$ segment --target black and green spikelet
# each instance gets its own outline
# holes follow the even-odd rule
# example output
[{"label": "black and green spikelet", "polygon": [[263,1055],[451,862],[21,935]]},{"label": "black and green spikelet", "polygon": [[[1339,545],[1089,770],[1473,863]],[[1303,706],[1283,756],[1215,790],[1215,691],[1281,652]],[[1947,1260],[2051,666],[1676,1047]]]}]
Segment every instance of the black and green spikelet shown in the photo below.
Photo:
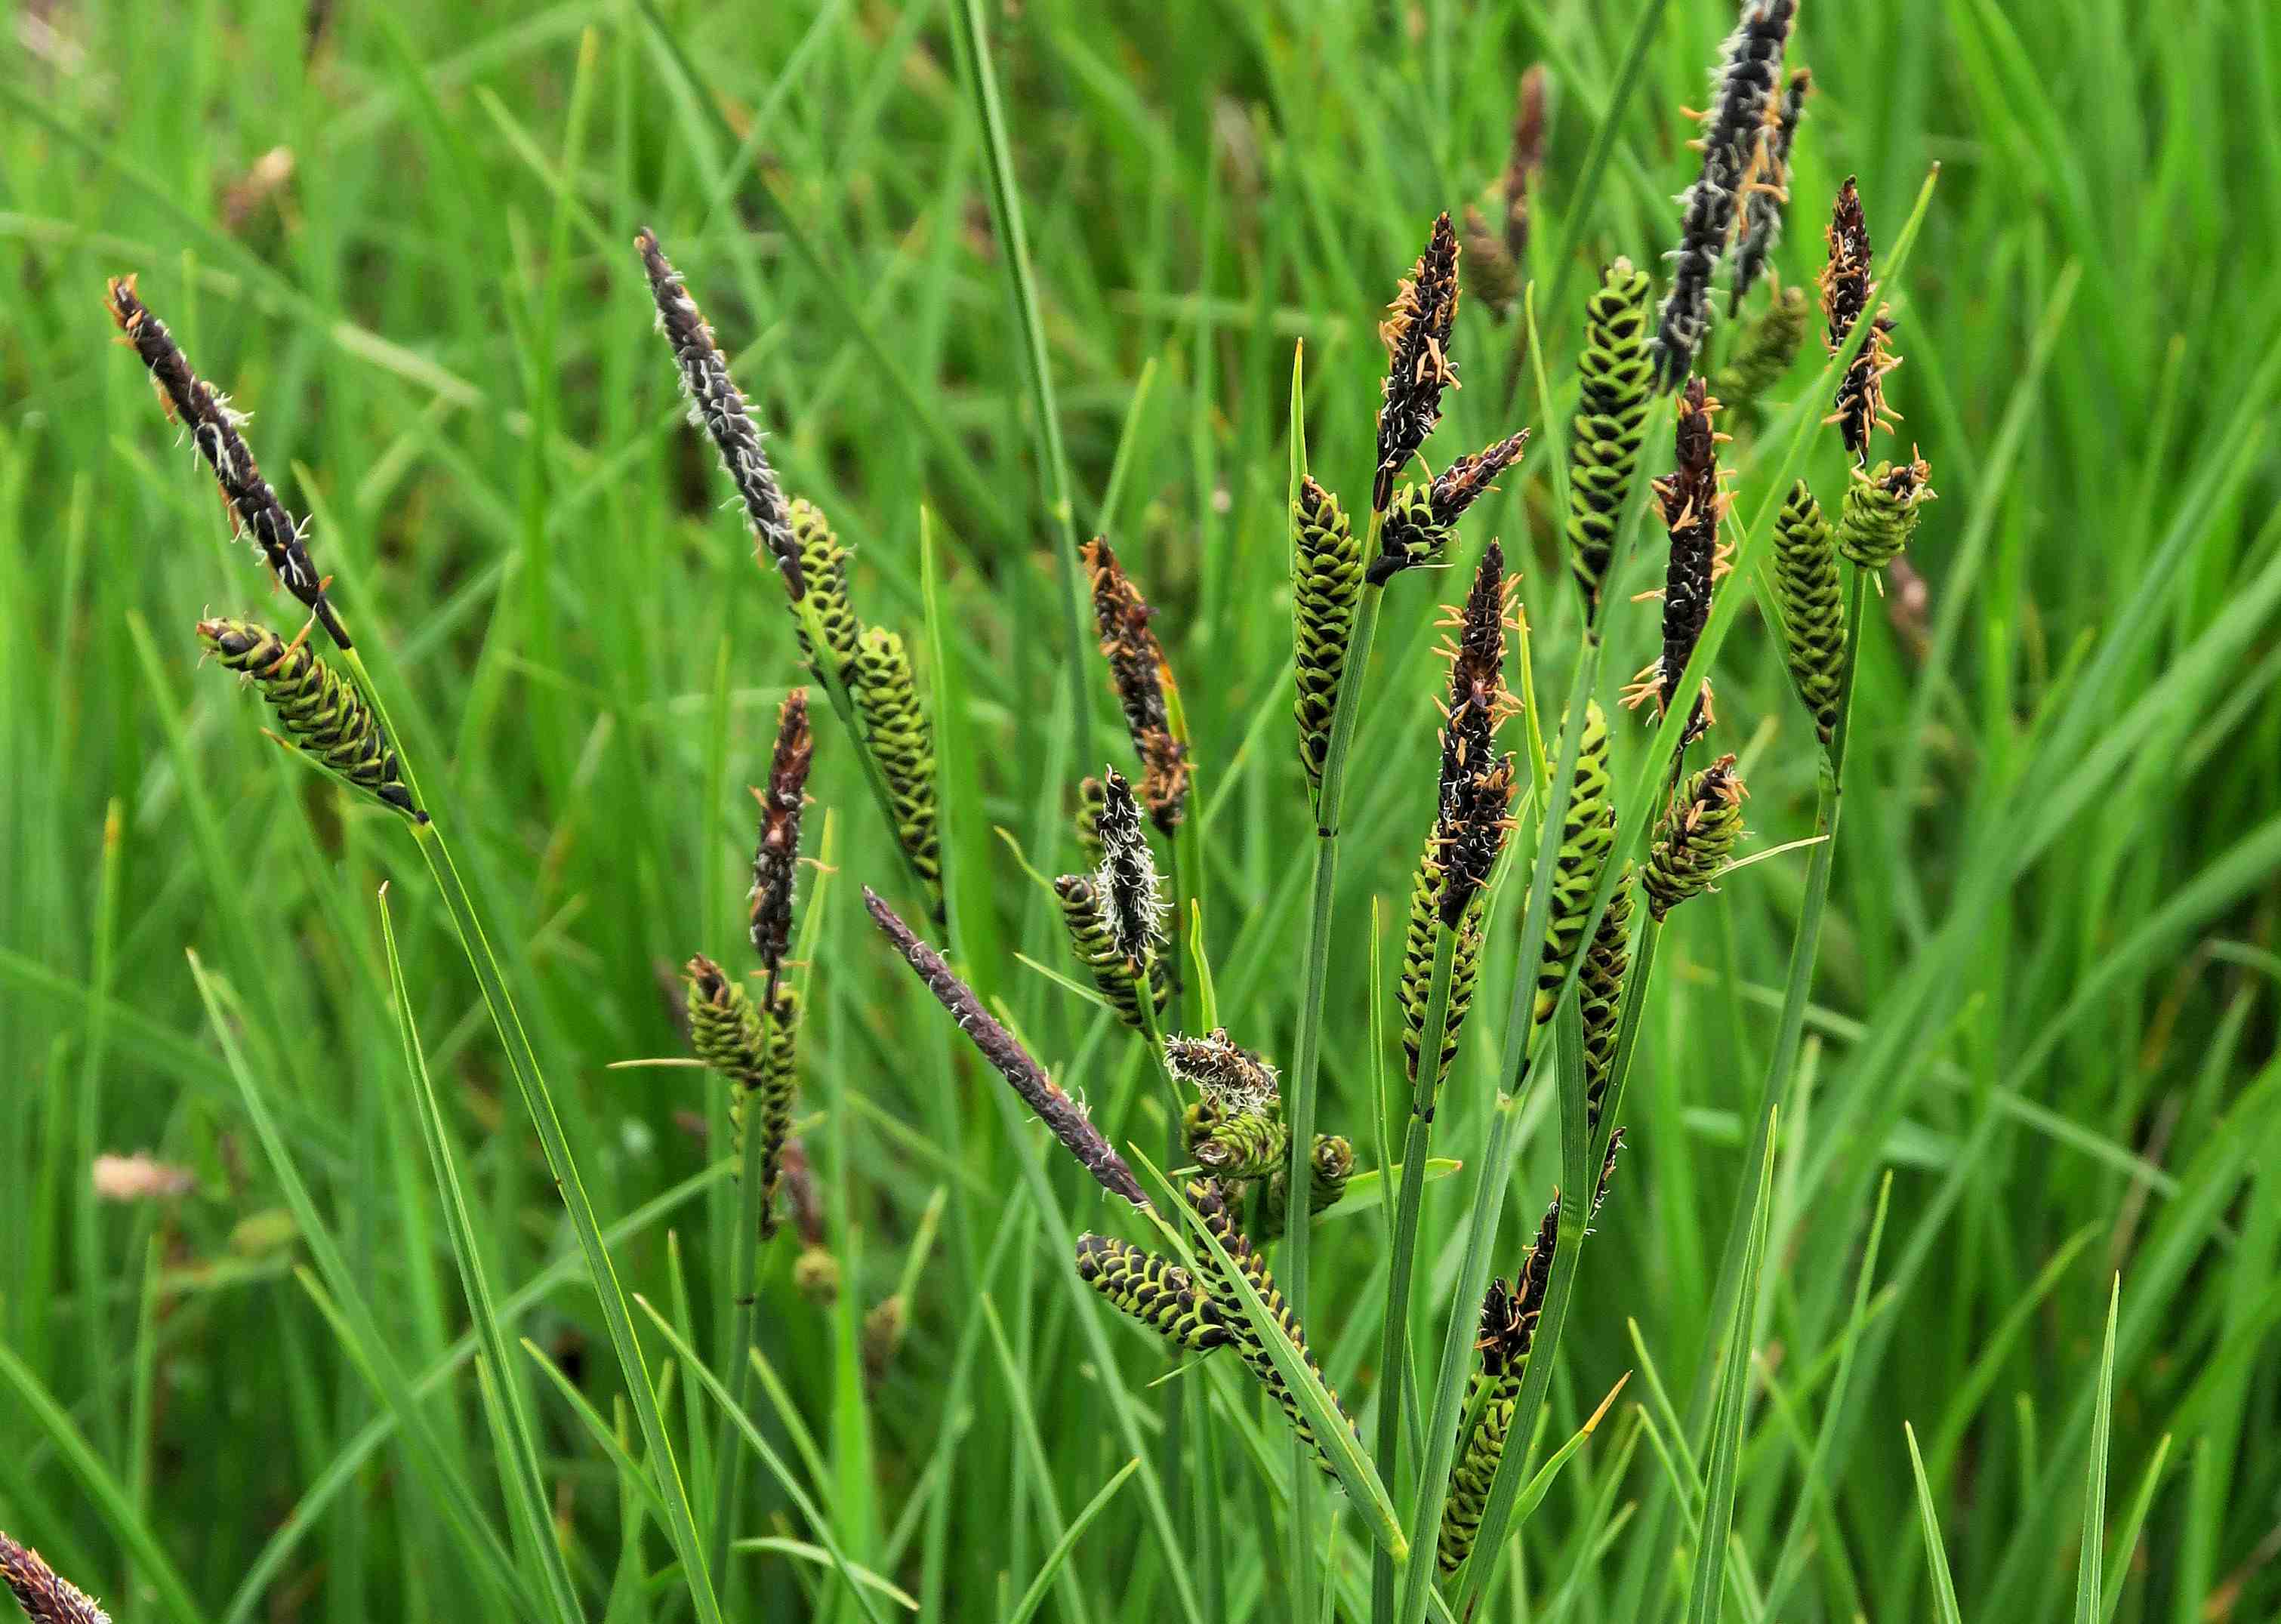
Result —
[{"label": "black and green spikelet", "polygon": [[1650,277],[1620,258],[1606,269],[1602,285],[1590,298],[1579,369],[1580,399],[1571,427],[1567,536],[1570,566],[1584,595],[1589,615],[1597,615],[1619,526],[1634,483],[1652,400],[1653,370],[1649,342]]},{"label": "black and green spikelet", "polygon": [[1364,575],[1361,545],[1336,498],[1311,478],[1303,479],[1294,509],[1294,561],[1293,565],[1295,712],[1301,757],[1313,798],[1318,795]]},{"label": "black and green spikelet", "polygon": [[1786,661],[1801,698],[1813,718],[1821,742],[1826,746],[1831,743],[1843,701],[1842,670],[1844,623],[1836,550],[1829,523],[1805,482],[1798,481],[1778,517],[1774,537],[1776,592],[1781,615]]},{"label": "black and green spikelet", "polygon": [[936,764],[931,727],[919,704],[909,656],[899,634],[874,626],[863,631],[858,645],[854,679],[854,698],[894,808],[898,837],[915,869],[939,897],[940,877],[935,774]]},{"label": "black and green spikelet", "polygon": [[261,689],[290,742],[343,778],[419,823],[428,822],[399,774],[397,757],[376,716],[352,685],[300,641],[289,645],[268,629],[244,621],[208,619],[199,622],[197,631],[203,645],[223,666],[241,673]]}]

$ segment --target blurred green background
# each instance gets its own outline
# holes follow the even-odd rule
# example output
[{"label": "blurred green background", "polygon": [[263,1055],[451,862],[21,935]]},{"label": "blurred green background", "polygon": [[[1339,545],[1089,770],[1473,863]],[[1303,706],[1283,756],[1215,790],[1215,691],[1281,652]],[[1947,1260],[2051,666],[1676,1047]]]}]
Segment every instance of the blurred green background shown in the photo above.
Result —
[{"label": "blurred green background", "polygon": [[[130,273],[246,429],[346,607],[441,818],[497,911],[496,939],[606,1224],[622,1223],[618,1269],[707,1348],[721,1335],[730,1191],[705,1140],[723,1107],[704,1075],[606,1068],[679,1053],[673,977],[692,951],[739,953],[751,804],[777,708],[799,668],[780,591],[684,422],[630,242],[650,224],[703,302],[791,490],[812,497],[856,550],[856,607],[916,651],[945,757],[947,866],[978,984],[1122,1139],[1164,1141],[1124,1036],[1023,959],[1067,967],[1025,863],[1077,865],[1064,811],[1075,776],[1125,746],[1096,665],[1093,760],[1070,751],[1060,700],[1072,653],[987,151],[939,3],[167,5],[14,0],[0,39],[0,1524],[100,1592],[123,1620],[461,1618],[467,1610],[445,1483],[496,1502],[490,1441],[466,1363],[442,1365],[468,1327],[391,1014],[375,898],[382,885],[514,1327],[612,1417],[622,1382],[522,1109],[427,878],[388,815],[345,798],[259,738],[255,700],[196,646],[203,611],[295,626],[102,309],[105,276]],[[1898,236],[1930,173],[1891,383],[1941,496],[1865,638],[1844,839],[1805,1058],[1777,1171],[1770,1268],[1736,1515],[1732,1614],[1803,1620],[1933,1616],[1904,1420],[1923,1453],[1963,1617],[2072,1618],[2111,1279],[2122,1276],[2106,1490],[2107,1616],[2178,1623],[2281,1612],[2281,1210],[2273,1058],[2281,531],[2269,418],[2281,382],[2281,44],[2260,4],[1805,0],[1791,61],[1813,67],[1786,238],[1787,282],[1809,279],[1829,198],[1849,174],[1882,246]],[[1558,455],[1584,295],[1618,253],[1660,269],[1697,104],[1732,8],[1668,0],[1635,83],[1619,68],[1635,1],[1504,6],[1046,1],[987,7],[1078,526],[1108,533],[1157,607],[1195,731],[1208,854],[1206,922],[1224,1015],[1245,1043],[1283,1054],[1295,1022],[1311,823],[1290,739],[1286,435],[1295,344],[1317,472],[1358,501],[1382,361],[1374,325],[1438,211],[1476,198],[1504,165],[1518,75],[1542,64],[1550,107],[1531,262],[1550,414],[1526,369],[1508,395],[1519,324],[1465,305],[1436,456],[1538,429],[1527,465],[1468,518],[1460,562],[1501,537],[1522,575],[1540,684],[1566,687],[1576,615],[1556,546]],[[842,1289],[820,1304],[769,1254],[769,1432],[853,1557],[924,1604],[928,1618],[999,1619],[1125,1458],[1101,1385],[1115,1376],[1156,1414],[1162,1360],[1110,1323],[1120,1374],[1082,1336],[1056,1226],[1103,1220],[872,935],[855,888],[901,878],[844,739],[820,717],[803,1124]],[[1612,1417],[1519,1535],[1492,1610],[1514,1619],[1677,1616],[1660,1396],[1683,1410],[1713,1332],[1710,1280],[1799,907],[1803,853],[1742,871],[1675,918],[1629,1113],[1634,1149],[1586,1255],[1553,1392],[1556,1436],[1632,1372]],[[1358,743],[1337,919],[1323,1113],[1366,1148],[1372,996],[1391,978],[1411,870],[1433,807],[1435,600],[1458,576],[1397,582]],[[534,1364],[530,1383],[574,1570],[601,1617],[669,1618],[685,1603],[647,1507]],[[309,1276],[274,1167],[184,958],[193,949],[387,1348],[423,1391],[437,1451],[413,1452]],[[1723,746],[1739,751],[1764,851],[1807,831],[1813,739],[1754,602],[1720,656]],[[1167,1551],[1127,1485],[1076,1546],[1048,1614],[1171,1616]],[[1360,1407],[1375,1358],[1383,1241],[1374,1221],[1326,1226],[1310,1328],[1333,1381]],[[756,1473],[754,1531],[805,1544],[741,1558],[731,1616],[852,1615],[810,1526]],[[1231,1458],[1220,1577],[1232,1616],[1280,1593],[1264,1491]],[[1757,426],[1732,424],[1739,527],[1771,497],[1787,427],[1818,410],[1816,343]],[[1441,1147],[1465,1156],[1480,1134],[1499,1025],[1466,1031]],[[1549,1099],[1534,1106],[1509,1215],[1511,1264],[1558,1166]],[[1423,1291],[1438,1326],[1472,1172],[1434,1187]],[[128,1202],[99,1196],[95,1159],[147,1151],[188,1187]],[[715,1422],[684,1371],[684,1477],[702,1497]],[[1654,651],[1654,609],[1619,613],[1607,662],[1627,675]],[[908,1328],[867,1370],[864,1320],[902,1292]],[[1512,923],[1493,934],[1483,1010],[1502,1006]],[[1811,441],[1809,473],[1834,507],[1842,453]],[[1613,104],[1611,160],[1579,184]]]}]

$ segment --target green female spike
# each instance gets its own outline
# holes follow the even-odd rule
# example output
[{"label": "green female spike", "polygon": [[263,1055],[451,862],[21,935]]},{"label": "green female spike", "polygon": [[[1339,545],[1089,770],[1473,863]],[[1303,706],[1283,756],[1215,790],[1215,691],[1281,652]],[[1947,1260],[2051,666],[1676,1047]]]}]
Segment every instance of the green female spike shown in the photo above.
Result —
[{"label": "green female spike", "polygon": [[1711,391],[1728,409],[1745,412],[1786,375],[1801,349],[1812,319],[1813,305],[1802,286],[1776,289],[1767,308],[1750,321],[1736,341],[1733,355],[1711,380]]},{"label": "green female spike", "polygon": [[1570,567],[1583,594],[1589,619],[1597,617],[1620,523],[1634,485],[1652,400],[1653,368],[1648,338],[1651,278],[1620,257],[1606,269],[1601,287],[1588,302],[1587,321],[1579,367],[1580,400],[1571,426],[1567,536]]},{"label": "green female spike", "polygon": [[797,993],[788,986],[777,988],[765,1026],[747,992],[705,955],[694,955],[686,966],[687,1007],[692,1048],[698,1059],[731,1086],[731,1117],[740,1162],[746,1135],[756,1123],[762,1136],[762,1233],[764,1240],[775,1232],[774,1197],[780,1180],[793,1113],[799,1004]]},{"label": "green female spike", "polygon": [[1184,1267],[1121,1240],[1089,1233],[1080,1236],[1076,1248],[1076,1271],[1082,1280],[1125,1314],[1161,1335],[1176,1351],[1204,1353],[1235,1342],[1225,1315]]},{"label": "green female spike", "polygon": [[356,690],[299,640],[289,645],[267,628],[240,620],[208,619],[197,623],[197,636],[211,654],[260,688],[290,744],[343,778],[420,824],[429,821],[400,778],[397,757],[378,720]]},{"label": "green female spike", "polygon": [[[1128,1029],[1146,1031],[1141,998],[1142,973],[1131,959],[1119,953],[1102,920],[1098,895],[1091,878],[1067,874],[1054,882],[1074,954],[1089,972],[1095,986]],[[1161,1016],[1169,1000],[1169,988],[1161,957],[1152,956],[1146,975],[1154,1010]]]},{"label": "green female spike", "polygon": [[1435,1552],[1441,1573],[1453,1574],[1472,1551],[1508,1438],[1545,1291],[1557,1239],[1559,1210],[1557,1196],[1541,1221],[1539,1231],[1512,1283],[1493,1279],[1483,1301],[1477,1343],[1481,1363],[1470,1375],[1465,1412],[1478,1412],[1478,1422],[1463,1440],[1450,1482]]},{"label": "green female spike", "polygon": [[1633,911],[1632,872],[1628,865],[1620,874],[1596,930],[1579,973],[1579,995],[1582,1028],[1588,1127],[1596,1135],[1600,1122],[1618,1039],[1624,988],[1630,964],[1629,934]]},{"label": "green female spike", "polygon": [[1199,1165],[1216,1177],[1239,1181],[1264,1178],[1286,1163],[1290,1146],[1288,1127],[1279,1108],[1262,1110],[1226,1112],[1204,1132],[1191,1151]]},{"label": "green female spike", "polygon": [[[1403,1039],[1409,1079],[1416,1083],[1430,998],[1441,898],[1445,881],[1444,867],[1435,859],[1439,831],[1428,839],[1427,851],[1414,877],[1399,983],[1399,994],[1403,1024]],[[1478,982],[1488,893],[1477,889],[1457,925],[1442,1049],[1442,1063],[1445,1076],[1458,1052],[1459,1030],[1470,1009]]]},{"label": "green female spike", "polygon": [[[1309,1210],[1311,1216],[1324,1212],[1342,1199],[1354,1171],[1354,1151],[1350,1141],[1342,1136],[1317,1134],[1310,1157]],[[1281,1238],[1288,1224],[1288,1170],[1279,1166],[1268,1178],[1262,1193],[1256,1227],[1260,1245],[1268,1245]]]},{"label": "green female spike", "polygon": [[1874,468],[1853,470],[1843,503],[1836,537],[1836,550],[1850,561],[1864,568],[1883,569],[1904,549],[1913,536],[1921,517],[1921,504],[1933,499],[1928,462],[1914,455],[1908,463],[1879,462]]},{"label": "green female spike", "polygon": [[899,840],[934,898],[939,898],[940,878],[934,755],[931,727],[919,704],[910,660],[901,636],[882,627],[867,628],[859,641],[854,678],[854,699],[894,808]]},{"label": "green female spike", "polygon": [[1318,800],[1364,575],[1361,545],[1336,498],[1311,477],[1303,480],[1294,507],[1294,568],[1295,708],[1302,763],[1309,781],[1311,797]]},{"label": "green female spike", "polygon": [[1836,560],[1830,528],[1806,483],[1797,482],[1776,522],[1774,538],[1776,589],[1787,665],[1825,747],[1832,741],[1843,700],[1844,611]]},{"label": "green female spike", "polygon": [[[859,630],[847,590],[848,550],[841,545],[823,511],[805,499],[793,499],[787,505],[788,518],[800,556],[809,601],[814,604],[822,628],[831,673],[844,684],[848,682],[858,654]],[[817,652],[810,644],[804,618],[795,616],[795,629],[803,654],[813,668],[818,664]]]},{"label": "green female spike", "polygon": [[1746,792],[1728,754],[1693,775],[1666,811],[1642,877],[1653,919],[1660,924],[1674,908],[1705,891],[1726,863],[1743,832],[1742,803]]},{"label": "green female spike", "polygon": [[1540,1025],[1551,1018],[1569,969],[1583,944],[1583,932],[1603,866],[1615,843],[1617,823],[1609,762],[1609,742],[1604,712],[1596,701],[1588,701],[1573,786],[1554,874],[1546,938],[1533,1011],[1535,1022]]}]

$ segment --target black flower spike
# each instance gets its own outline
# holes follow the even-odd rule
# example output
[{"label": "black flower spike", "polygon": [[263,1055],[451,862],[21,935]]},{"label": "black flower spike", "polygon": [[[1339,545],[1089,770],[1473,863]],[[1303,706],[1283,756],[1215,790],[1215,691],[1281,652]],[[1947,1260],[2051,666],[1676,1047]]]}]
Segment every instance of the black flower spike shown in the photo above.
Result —
[{"label": "black flower spike", "polygon": [[1630,965],[1629,935],[1634,907],[1631,870],[1628,867],[1620,873],[1596,928],[1579,973],[1579,1001],[1582,1025],[1588,1133],[1597,1136],[1612,1074],[1614,1054],[1620,1032],[1622,1000]]},{"label": "black flower spike", "polygon": [[1478,1421],[1464,1439],[1450,1482],[1437,1545],[1437,1564],[1444,1576],[1453,1574],[1472,1551],[1507,1441],[1525,1370],[1531,1322],[1524,1323],[1514,1288],[1500,1278],[1492,1280],[1482,1302],[1476,1347],[1481,1360],[1469,1377],[1465,1413],[1478,1413]]},{"label": "black flower spike", "polygon": [[1119,957],[1146,966],[1154,961],[1167,910],[1155,860],[1130,784],[1111,766],[1102,774],[1103,799],[1095,831],[1102,855],[1094,883],[1102,924]]},{"label": "black flower spike", "polygon": [[[1708,621],[1713,587],[1720,565],[1718,533],[1728,500],[1721,487],[1714,418],[1719,408],[1699,377],[1690,380],[1678,404],[1674,434],[1675,464],[1673,473],[1653,483],[1669,532],[1670,550],[1663,601],[1661,652],[1627,696],[1633,705],[1652,698],[1659,717],[1677,700],[1679,682]],[[1682,740],[1689,744],[1702,737],[1710,721],[1707,682],[1696,697]]]},{"label": "black flower spike", "polygon": [[1504,681],[1506,603],[1513,584],[1504,578],[1502,547],[1493,539],[1486,548],[1471,590],[1458,616],[1446,723],[1442,731],[1436,832],[1440,862],[1446,878],[1437,900],[1442,923],[1454,929],[1488,878],[1502,846],[1512,787],[1511,768],[1494,753],[1493,736],[1512,704]]},{"label": "black flower spike", "polygon": [[1884,399],[1884,377],[1900,363],[1890,346],[1893,323],[1876,298],[1877,284],[1873,275],[1874,251],[1854,177],[1849,177],[1837,194],[1827,235],[1829,255],[1821,280],[1826,343],[1832,356],[1840,353],[1864,316],[1872,321],[1869,333],[1838,384],[1831,416],[1857,465],[1867,467],[1872,434],[1893,422]]},{"label": "black flower spike", "polygon": [[1165,692],[1171,679],[1162,647],[1150,625],[1154,611],[1122,568],[1110,545],[1098,537],[1084,549],[1102,653],[1109,665],[1113,687],[1143,769],[1139,792],[1158,827],[1169,835],[1183,816],[1191,777],[1186,750],[1171,732]]},{"label": "black flower spike", "polygon": [[1738,313],[1747,293],[1763,271],[1780,239],[1788,193],[1791,151],[1812,83],[1809,71],[1801,67],[1792,73],[1771,122],[1762,129],[1754,167],[1747,181],[1743,225],[1736,246],[1729,314]]},{"label": "black flower spike", "polygon": [[1380,584],[1403,569],[1433,564],[1445,557],[1459,518],[1490,488],[1495,478],[1516,460],[1527,444],[1527,433],[1524,429],[1473,454],[1460,457],[1425,489],[1405,484],[1396,492],[1382,526],[1380,553],[1369,568],[1368,579]]},{"label": "black flower spike", "polygon": [[1175,1078],[1197,1088],[1205,1098],[1225,1113],[1264,1113],[1276,1107],[1280,1094],[1277,1070],[1257,1053],[1235,1045],[1223,1026],[1202,1036],[1170,1033],[1164,1043],[1167,1065]]},{"label": "black flower spike", "polygon": [[1093,879],[1082,875],[1064,875],[1055,880],[1055,889],[1075,954],[1090,973],[1096,987],[1128,1028],[1137,1032],[1147,1029],[1140,989],[1145,977],[1150,1005],[1161,1016],[1171,993],[1160,955],[1144,969],[1119,954],[1103,923],[1103,914]]},{"label": "black flower spike", "polygon": [[167,416],[188,429],[197,450],[213,472],[236,534],[247,537],[256,546],[279,582],[316,617],[337,648],[346,653],[353,644],[331,605],[306,549],[305,526],[295,520],[262,475],[238,427],[245,418],[195,373],[166,327],[138,298],[132,276],[109,281],[107,307],[119,328],[149,370]]},{"label": "black flower spike", "polygon": [[921,940],[869,886],[864,888],[864,902],[871,918],[985,1058],[1103,1188],[1144,1211],[1151,1206],[1128,1164],[1101,1133],[1075,1100],[1057,1086],[1020,1043],[986,1011],[972,990],[955,976],[935,950]]},{"label": "black flower spike", "polygon": [[91,1598],[54,1572],[38,1554],[0,1532],[0,1581],[4,1581],[31,1624],[110,1624],[109,1615]]},{"label": "black flower spike", "polygon": [[1457,385],[1456,370],[1447,352],[1458,299],[1458,242],[1447,212],[1437,217],[1427,245],[1398,292],[1380,330],[1389,360],[1379,418],[1378,467],[1373,489],[1373,509],[1384,514],[1391,499],[1396,479],[1438,423],[1443,391]]},{"label": "black flower spike", "polygon": [[1702,166],[1697,179],[1682,197],[1682,242],[1674,254],[1674,282],[1662,309],[1655,347],[1658,373],[1664,389],[1678,390],[1690,373],[1709,316],[1711,284],[1730,239],[1773,96],[1796,6],[1795,0],[1747,0],[1738,25],[1727,40],[1721,66],[1714,76],[1713,102],[1704,123]]},{"label": "black flower spike", "polygon": [[800,821],[814,748],[805,689],[795,687],[783,701],[767,789],[754,792],[761,808],[761,822],[753,865],[753,885],[748,897],[750,940],[772,986],[778,978],[788,947],[795,893]]},{"label": "black flower spike", "polygon": [[197,633],[207,651],[261,690],[292,746],[419,824],[429,821],[400,777],[397,756],[376,715],[353,686],[298,640],[290,645],[270,630],[245,621],[211,619],[197,623]]},{"label": "black flower spike", "polygon": [[672,348],[683,389],[690,400],[692,421],[707,430],[741,500],[759,545],[775,563],[795,605],[807,591],[801,550],[781,487],[762,448],[762,437],[729,371],[712,331],[653,232],[644,228],[635,238],[656,306],[658,324]]}]

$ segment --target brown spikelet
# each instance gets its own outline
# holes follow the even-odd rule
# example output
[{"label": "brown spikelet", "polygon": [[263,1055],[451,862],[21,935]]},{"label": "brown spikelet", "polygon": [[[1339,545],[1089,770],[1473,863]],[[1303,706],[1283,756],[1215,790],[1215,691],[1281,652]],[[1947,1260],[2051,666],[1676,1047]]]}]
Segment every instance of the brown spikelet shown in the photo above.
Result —
[{"label": "brown spikelet", "polygon": [[1821,279],[1826,342],[1832,355],[1840,353],[1865,315],[1872,321],[1870,330],[1837,387],[1832,417],[1857,464],[1867,466],[1872,433],[1891,427],[1893,419],[1884,399],[1884,376],[1900,364],[1890,344],[1894,324],[1883,306],[1876,303],[1877,284],[1873,275],[1873,248],[1854,177],[1849,177],[1837,195],[1827,234],[1829,254]]},{"label": "brown spikelet", "polygon": [[1162,647],[1150,625],[1154,612],[1104,539],[1097,537],[1082,549],[1090,581],[1101,648],[1110,668],[1111,683],[1142,767],[1139,793],[1159,828],[1170,834],[1184,816],[1190,775],[1186,749],[1171,732],[1166,692],[1174,684]]},{"label": "brown spikelet", "polygon": [[1525,70],[1519,81],[1514,123],[1503,186],[1505,216],[1504,223],[1504,248],[1515,266],[1526,266],[1530,231],[1530,195],[1543,164],[1545,147],[1547,71],[1540,62]]},{"label": "brown spikelet", "polygon": [[[1652,483],[1669,534],[1670,549],[1662,607],[1662,643],[1658,659],[1645,669],[1626,698],[1634,705],[1652,698],[1659,717],[1678,700],[1678,684],[1706,624],[1719,563],[1718,532],[1728,500],[1721,487],[1714,421],[1720,404],[1708,396],[1702,378],[1691,378],[1678,402],[1674,432],[1674,466],[1671,474]],[[1709,722],[1708,684],[1696,699],[1682,741],[1699,739]]]},{"label": "brown spikelet", "polygon": [[1427,246],[1400,288],[1379,331],[1389,359],[1379,421],[1377,473],[1373,487],[1373,509],[1383,514],[1392,499],[1396,479],[1439,421],[1442,392],[1457,384],[1456,369],[1447,352],[1458,299],[1458,241],[1448,213],[1437,217]]},{"label": "brown spikelet", "polygon": [[787,951],[793,914],[801,814],[814,746],[804,688],[794,687],[782,704],[767,789],[754,792],[761,808],[761,823],[753,866],[753,885],[748,897],[750,939],[773,987]]},{"label": "brown spikelet", "polygon": [[0,1579],[4,1581],[31,1624],[110,1624],[109,1615],[91,1598],[54,1572],[38,1554],[0,1532]]},{"label": "brown spikelet", "polygon": [[166,327],[138,298],[132,277],[111,279],[107,285],[107,308],[127,340],[147,367],[168,418],[187,429],[197,450],[214,474],[235,533],[247,538],[259,552],[279,582],[316,617],[337,647],[345,652],[353,645],[331,605],[305,546],[305,526],[293,518],[262,475],[238,427],[245,419],[194,371]]},{"label": "brown spikelet", "polygon": [[1493,869],[1506,831],[1513,780],[1512,763],[1494,752],[1494,735],[1513,705],[1504,681],[1506,607],[1514,583],[1504,578],[1503,549],[1493,539],[1486,548],[1473,586],[1457,618],[1457,638],[1450,651],[1451,668],[1447,717],[1442,733],[1434,857],[1442,870],[1437,906],[1443,924],[1455,930]]}]

